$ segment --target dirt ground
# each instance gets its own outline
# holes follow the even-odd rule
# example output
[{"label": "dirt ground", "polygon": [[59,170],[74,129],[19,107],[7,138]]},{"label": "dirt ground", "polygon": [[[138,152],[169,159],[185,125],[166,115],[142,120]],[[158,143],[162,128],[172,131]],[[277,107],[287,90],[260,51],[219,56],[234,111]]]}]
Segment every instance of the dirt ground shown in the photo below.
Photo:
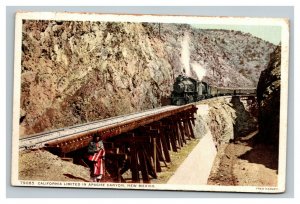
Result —
[{"label": "dirt ground", "polygon": [[224,144],[219,147],[218,153],[215,159],[214,163],[208,182],[209,185],[242,186],[277,186],[278,162],[278,155],[274,153],[275,151],[274,147],[263,144],[258,144],[255,142],[255,138],[257,131],[247,136],[240,138],[234,142],[228,144]]},{"label": "dirt ground", "polygon": [[50,153],[50,152],[42,150],[35,150],[37,151],[23,152],[19,154],[19,180],[32,180],[55,181],[75,181],[86,182],[90,180],[90,172],[89,168],[84,167],[80,165],[76,165],[69,161],[64,161],[59,157]]}]

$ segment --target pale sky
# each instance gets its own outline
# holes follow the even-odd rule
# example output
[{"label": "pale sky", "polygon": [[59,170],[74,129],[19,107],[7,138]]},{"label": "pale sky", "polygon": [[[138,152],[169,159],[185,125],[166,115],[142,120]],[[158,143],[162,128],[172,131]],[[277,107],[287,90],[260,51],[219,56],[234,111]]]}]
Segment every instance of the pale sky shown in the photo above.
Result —
[{"label": "pale sky", "polygon": [[233,30],[240,31],[245,33],[249,33],[257,37],[272,43],[276,45],[278,45],[281,40],[281,28],[280,26],[276,26],[252,25],[211,25],[213,24],[207,25],[197,24],[196,26],[194,23],[193,27],[203,29],[214,29]]}]

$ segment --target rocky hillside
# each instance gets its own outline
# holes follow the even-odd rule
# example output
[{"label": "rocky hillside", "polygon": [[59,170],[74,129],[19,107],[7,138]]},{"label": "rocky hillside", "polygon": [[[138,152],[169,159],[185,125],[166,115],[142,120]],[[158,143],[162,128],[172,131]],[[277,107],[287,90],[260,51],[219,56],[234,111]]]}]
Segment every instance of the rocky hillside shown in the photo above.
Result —
[{"label": "rocky hillside", "polygon": [[266,143],[275,145],[277,148],[279,143],[279,128],[280,106],[280,95],[281,71],[280,73],[281,67],[281,48],[279,45],[271,55],[271,58],[269,63],[267,69],[262,72],[259,81],[257,89],[257,99],[259,107],[259,132],[260,140]]},{"label": "rocky hillside", "polygon": [[[250,35],[234,31],[218,31],[194,29],[187,25],[161,24],[159,29],[159,24],[134,23],[80,22],[30,21],[23,21],[21,95],[20,135],[27,135],[43,131],[109,117],[157,107],[165,104],[172,90],[172,84],[176,76],[183,72],[183,67],[192,67],[190,76],[199,76],[199,70],[205,80],[215,85],[224,86],[256,86],[257,76],[267,63],[268,57],[274,46]],[[187,55],[183,53],[183,42],[186,38],[185,44]]]},{"label": "rocky hillside", "polygon": [[248,33],[243,33],[239,31],[219,30],[208,30],[196,29],[187,25],[167,24],[160,24],[160,35],[157,24],[151,24],[152,30],[161,38],[168,55],[170,64],[180,72],[183,67],[182,65],[181,54],[181,43],[186,33],[189,37],[190,55],[191,75],[195,77],[197,76],[195,72],[200,68],[204,69],[206,73],[204,79],[206,81],[217,86],[234,87],[256,87],[260,74],[260,72],[266,68],[269,61],[269,54],[275,49],[274,45],[259,38],[255,37]]}]

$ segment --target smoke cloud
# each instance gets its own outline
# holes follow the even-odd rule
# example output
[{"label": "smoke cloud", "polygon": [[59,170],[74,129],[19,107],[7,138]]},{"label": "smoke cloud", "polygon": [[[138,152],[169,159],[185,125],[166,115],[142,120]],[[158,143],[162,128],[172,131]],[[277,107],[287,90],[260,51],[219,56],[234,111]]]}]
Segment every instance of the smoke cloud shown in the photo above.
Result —
[{"label": "smoke cloud", "polygon": [[[199,81],[202,81],[203,78],[206,74],[206,70],[203,66],[196,62],[194,62],[190,64],[190,49],[189,45],[190,41],[189,33],[186,32],[181,43],[181,61],[183,65],[183,67],[185,71],[186,76],[191,77],[191,68],[192,66],[192,69],[195,73],[196,74]],[[191,67],[190,66],[191,64]]]},{"label": "smoke cloud", "polygon": [[190,71],[190,57],[189,42],[190,40],[189,35],[190,34],[186,33],[184,35],[183,41],[181,43],[181,61],[183,65],[185,70],[186,76],[190,76],[191,72]]},{"label": "smoke cloud", "polygon": [[206,69],[202,66],[196,62],[193,62],[191,65],[193,70],[196,74],[199,81],[202,81],[203,78],[206,74]]}]

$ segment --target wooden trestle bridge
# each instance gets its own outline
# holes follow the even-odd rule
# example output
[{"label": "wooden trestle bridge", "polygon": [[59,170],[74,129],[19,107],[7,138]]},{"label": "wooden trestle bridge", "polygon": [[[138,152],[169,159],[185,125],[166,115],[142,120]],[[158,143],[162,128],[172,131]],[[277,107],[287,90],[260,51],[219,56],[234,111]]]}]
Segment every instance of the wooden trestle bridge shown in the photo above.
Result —
[{"label": "wooden trestle bridge", "polygon": [[105,164],[107,172],[113,177],[115,182],[123,182],[122,174],[129,170],[131,171],[132,182],[140,182],[140,178],[145,183],[149,183],[151,178],[157,178],[157,172],[162,172],[162,163],[166,166],[171,162],[170,151],[176,152],[190,139],[195,138],[193,127],[195,124],[195,119],[194,114],[198,111],[195,105],[190,104],[182,106],[167,106],[137,113],[120,116],[78,125],[70,127],[42,133],[26,137],[19,140],[19,144],[20,150],[36,148],[44,148],[63,157],[67,155],[78,155],[82,156],[86,150],[88,145],[95,135],[100,135],[104,143],[106,154]]}]

